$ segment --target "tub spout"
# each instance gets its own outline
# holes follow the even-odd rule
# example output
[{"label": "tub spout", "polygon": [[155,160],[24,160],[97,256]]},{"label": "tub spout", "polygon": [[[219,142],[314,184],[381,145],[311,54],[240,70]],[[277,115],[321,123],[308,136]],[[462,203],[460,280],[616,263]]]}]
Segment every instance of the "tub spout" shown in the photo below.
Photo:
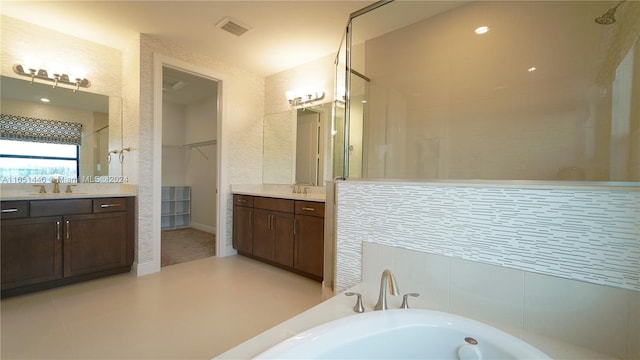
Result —
[{"label": "tub spout", "polygon": [[388,287],[391,295],[398,295],[399,291],[396,279],[390,270],[387,269],[382,272],[381,280],[379,296],[378,301],[373,310],[385,310],[389,307],[387,305],[386,292]]}]

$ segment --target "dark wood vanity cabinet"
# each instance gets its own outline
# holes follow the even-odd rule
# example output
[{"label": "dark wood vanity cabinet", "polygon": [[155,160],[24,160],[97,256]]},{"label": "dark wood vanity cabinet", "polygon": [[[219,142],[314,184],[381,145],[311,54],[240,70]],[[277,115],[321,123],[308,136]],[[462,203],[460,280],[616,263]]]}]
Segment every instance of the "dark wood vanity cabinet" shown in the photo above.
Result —
[{"label": "dark wood vanity cabinet", "polygon": [[292,200],[261,197],[254,197],[254,218],[253,241],[253,255],[260,258],[274,262],[289,267],[293,267],[293,251],[294,201]]},{"label": "dark wood vanity cabinet", "polygon": [[322,278],[323,274],[323,267],[324,257],[317,254],[323,254],[324,248],[324,203],[300,201],[296,201],[295,216],[295,227],[294,231],[295,235],[294,268],[303,272]]},{"label": "dark wood vanity cabinet", "polygon": [[134,197],[115,197],[111,198],[14,201],[2,202],[2,221],[0,229],[2,296],[10,296],[112,274],[130,271],[133,260],[134,242]]},{"label": "dark wood vanity cabinet", "polygon": [[249,254],[253,254],[253,197],[241,195],[234,195],[233,218],[233,232],[232,237],[233,247],[242,253]]},{"label": "dark wood vanity cabinet", "polygon": [[42,217],[38,218],[29,218],[2,220],[0,227],[1,259],[1,287],[3,294],[5,289],[17,288],[63,278],[62,277],[62,244],[60,230],[62,217]]},{"label": "dark wood vanity cabinet", "polygon": [[254,258],[301,274],[317,280],[322,280],[323,272],[322,268],[324,248],[324,203],[265,197],[242,195],[234,195],[233,236],[233,244],[240,254]]}]

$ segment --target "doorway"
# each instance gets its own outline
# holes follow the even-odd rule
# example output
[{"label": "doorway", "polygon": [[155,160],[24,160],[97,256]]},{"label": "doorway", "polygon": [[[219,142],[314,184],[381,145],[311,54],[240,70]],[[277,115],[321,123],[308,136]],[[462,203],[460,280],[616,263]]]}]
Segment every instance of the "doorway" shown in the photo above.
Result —
[{"label": "doorway", "polygon": [[161,266],[167,266],[215,255],[218,163],[217,146],[218,112],[218,81],[170,66],[164,65],[162,69],[162,102],[161,231]]},{"label": "doorway", "polygon": [[320,123],[320,113],[306,109],[297,111],[296,150],[296,174],[295,181],[300,184],[316,185],[321,184],[319,177],[320,141],[319,143]]}]

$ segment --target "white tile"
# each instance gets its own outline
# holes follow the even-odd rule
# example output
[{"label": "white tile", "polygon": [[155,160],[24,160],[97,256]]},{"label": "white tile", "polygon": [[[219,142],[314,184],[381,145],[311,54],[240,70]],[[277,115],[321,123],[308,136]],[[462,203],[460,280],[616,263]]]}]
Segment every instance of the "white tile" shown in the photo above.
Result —
[{"label": "white tile", "polygon": [[452,311],[476,319],[486,322],[501,328],[522,329],[524,286],[524,276],[522,271],[464,260],[451,259],[451,267],[450,302]]},{"label": "white tile", "polygon": [[396,248],[394,259],[394,272],[399,284],[401,292],[404,294],[411,292],[420,293],[419,298],[415,299],[411,298],[410,303],[420,304],[420,306],[443,311],[449,310],[449,266],[450,260],[446,257],[422,252]]},{"label": "white tile", "polygon": [[394,263],[394,248],[388,246],[367,242],[363,242],[363,250],[362,261],[363,265],[362,274],[362,282],[379,283],[382,272],[386,269],[393,269]]},{"label": "white tile", "polygon": [[608,355],[621,358],[626,358],[627,352],[627,340],[629,312],[629,298],[628,291],[604,286],[531,273],[526,273],[525,278],[525,305],[524,328],[528,331],[587,348]]}]

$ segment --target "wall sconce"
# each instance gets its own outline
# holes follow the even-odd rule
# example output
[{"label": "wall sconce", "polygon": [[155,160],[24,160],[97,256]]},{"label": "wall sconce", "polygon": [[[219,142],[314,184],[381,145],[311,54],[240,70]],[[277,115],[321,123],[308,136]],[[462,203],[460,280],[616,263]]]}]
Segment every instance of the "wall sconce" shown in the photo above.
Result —
[{"label": "wall sconce", "polygon": [[317,91],[308,91],[302,92],[286,91],[286,96],[289,103],[292,108],[297,109],[304,109],[308,106],[311,106],[313,102],[320,100],[324,98],[324,91],[319,90]]},{"label": "wall sconce", "polygon": [[71,80],[67,74],[53,74],[53,77],[49,77],[48,72],[43,69],[36,70],[31,68],[26,72],[23,66],[19,64],[15,64],[13,67],[14,72],[20,75],[30,77],[32,84],[36,78],[39,79],[48,81],[53,82],[53,86],[54,88],[61,84],[71,85],[75,86],[72,92],[76,92],[80,87],[87,88],[91,85],[90,81],[85,78],[75,78],[75,82]]}]

